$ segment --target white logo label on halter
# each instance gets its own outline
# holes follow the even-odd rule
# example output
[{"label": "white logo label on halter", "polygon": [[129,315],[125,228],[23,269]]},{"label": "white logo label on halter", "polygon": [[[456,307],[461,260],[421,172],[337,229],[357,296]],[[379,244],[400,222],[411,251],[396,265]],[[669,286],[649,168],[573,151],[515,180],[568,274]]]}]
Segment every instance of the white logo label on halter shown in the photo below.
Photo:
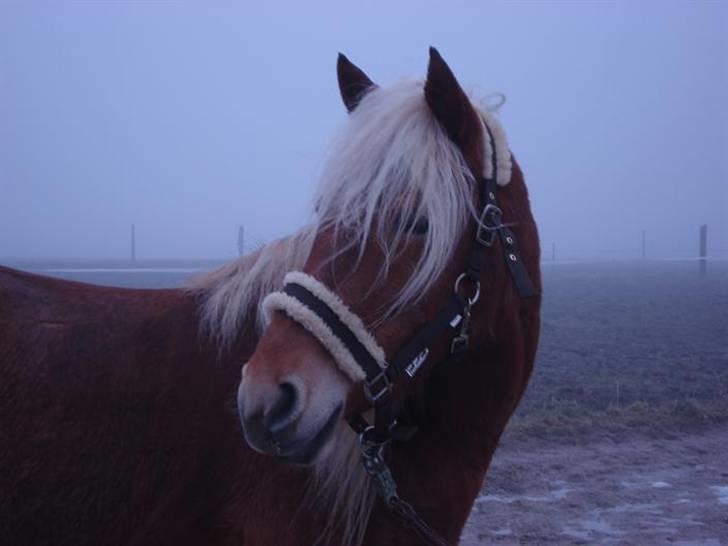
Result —
[{"label": "white logo label on halter", "polygon": [[405,373],[412,378],[428,357],[429,353],[429,348],[425,348],[422,352],[417,355],[407,366],[405,369]]},{"label": "white logo label on halter", "polygon": [[462,315],[457,314],[452,320],[451,319],[450,326],[453,328],[457,327],[459,323],[460,323],[462,319]]}]

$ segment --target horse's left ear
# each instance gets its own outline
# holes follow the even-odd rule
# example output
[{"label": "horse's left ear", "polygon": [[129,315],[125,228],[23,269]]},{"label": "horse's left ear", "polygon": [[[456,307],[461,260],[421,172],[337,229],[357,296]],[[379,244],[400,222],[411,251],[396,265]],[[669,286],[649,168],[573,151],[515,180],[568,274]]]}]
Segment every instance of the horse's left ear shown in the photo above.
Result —
[{"label": "horse's left ear", "polygon": [[347,57],[339,53],[337,64],[337,74],[339,87],[342,98],[348,112],[352,112],[356,107],[364,95],[376,86],[364,72],[350,61]]},{"label": "horse's left ear", "polygon": [[430,58],[428,68],[427,80],[424,87],[425,99],[435,117],[454,143],[459,147],[472,170],[477,173],[482,172],[482,151],[483,133],[482,124],[477,113],[449,67],[435,48],[430,47]]}]

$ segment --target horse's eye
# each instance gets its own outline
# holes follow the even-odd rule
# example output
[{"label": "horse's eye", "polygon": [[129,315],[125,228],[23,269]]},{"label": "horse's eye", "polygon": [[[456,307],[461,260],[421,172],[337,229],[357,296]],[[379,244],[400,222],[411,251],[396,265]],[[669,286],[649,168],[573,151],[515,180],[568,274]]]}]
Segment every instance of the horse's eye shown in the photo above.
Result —
[{"label": "horse's eye", "polygon": [[427,218],[423,216],[412,216],[405,219],[402,224],[402,230],[412,235],[423,235],[427,233],[429,227],[429,223]]}]

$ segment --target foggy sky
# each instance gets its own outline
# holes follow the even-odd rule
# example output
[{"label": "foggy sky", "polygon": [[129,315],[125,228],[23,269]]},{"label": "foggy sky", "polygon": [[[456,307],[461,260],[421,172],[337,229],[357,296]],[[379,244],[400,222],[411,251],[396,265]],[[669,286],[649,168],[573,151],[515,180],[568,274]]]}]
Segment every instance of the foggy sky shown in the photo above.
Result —
[{"label": "foggy sky", "polygon": [[244,225],[249,246],[293,231],[307,219],[318,170],[327,145],[346,115],[339,98],[335,75],[336,52],[342,51],[381,85],[405,76],[425,76],[428,46],[436,45],[465,88],[481,96],[500,91],[508,96],[501,115],[513,152],[524,169],[546,256],[554,240],[561,257],[638,257],[643,228],[651,256],[694,256],[699,224],[709,224],[709,252],[728,255],[728,9],[724,2],[565,2],[555,3],[431,2],[363,3],[347,6],[342,2],[259,3],[103,2],[16,2],[0,1],[0,258],[126,258],[129,253],[129,225],[136,223],[138,257],[228,258],[236,253],[237,225]]}]

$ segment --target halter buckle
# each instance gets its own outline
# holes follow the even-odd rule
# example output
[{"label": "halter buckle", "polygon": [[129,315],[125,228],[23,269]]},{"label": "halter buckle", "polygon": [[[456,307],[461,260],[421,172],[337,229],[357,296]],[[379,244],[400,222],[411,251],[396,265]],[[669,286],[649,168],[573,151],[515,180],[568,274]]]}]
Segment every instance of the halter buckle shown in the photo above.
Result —
[{"label": "halter buckle", "polygon": [[468,350],[469,344],[469,336],[466,334],[461,334],[452,339],[451,345],[450,352],[453,355],[458,355],[463,353]]},{"label": "halter buckle", "polygon": [[496,204],[490,203],[484,207],[478,220],[478,225],[476,233],[476,241],[480,244],[486,247],[492,246],[496,236],[496,232],[503,226],[502,221],[502,211]]},{"label": "halter buckle", "polygon": [[372,379],[364,382],[364,391],[368,400],[373,404],[391,392],[391,383],[386,374],[386,370],[383,370]]}]

